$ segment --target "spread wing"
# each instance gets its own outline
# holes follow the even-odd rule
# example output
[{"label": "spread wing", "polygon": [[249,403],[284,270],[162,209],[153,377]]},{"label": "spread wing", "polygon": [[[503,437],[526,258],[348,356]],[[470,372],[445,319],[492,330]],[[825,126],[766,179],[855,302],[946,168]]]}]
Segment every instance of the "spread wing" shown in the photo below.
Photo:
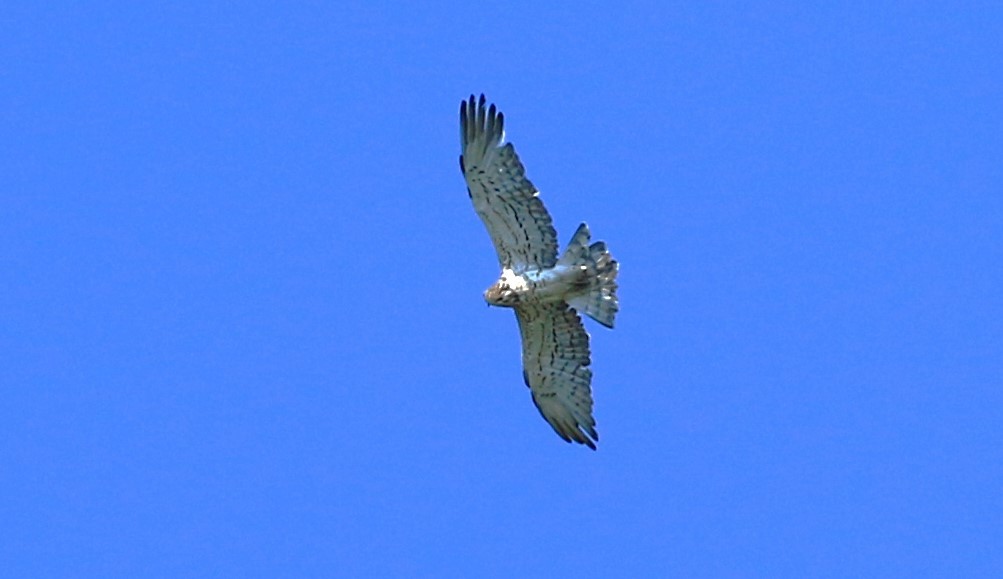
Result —
[{"label": "spread wing", "polygon": [[493,104],[485,109],[485,98],[483,94],[477,102],[473,97],[461,103],[460,114],[462,153],[460,163],[474,207],[487,228],[503,268],[512,268],[517,274],[529,269],[550,268],[556,263],[558,248],[556,233],[550,216],[538,196],[539,192],[525,176],[525,170],[511,144],[501,144],[504,138],[503,117]]},{"label": "spread wing", "polygon": [[598,437],[592,412],[593,402],[590,386],[592,374],[588,367],[590,363],[589,337],[578,314],[563,303],[520,305],[516,310],[522,339],[524,379],[531,391],[533,400],[541,414],[561,438],[569,442],[574,441],[586,445],[595,450]]}]

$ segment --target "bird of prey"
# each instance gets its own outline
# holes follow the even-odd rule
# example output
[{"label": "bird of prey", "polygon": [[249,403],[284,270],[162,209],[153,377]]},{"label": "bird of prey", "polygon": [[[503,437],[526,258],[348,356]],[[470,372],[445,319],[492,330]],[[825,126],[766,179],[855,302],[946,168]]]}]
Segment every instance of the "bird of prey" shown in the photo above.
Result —
[{"label": "bird of prey", "polygon": [[598,439],[592,407],[589,337],[578,314],[585,314],[611,329],[618,309],[617,284],[618,265],[603,242],[590,243],[590,228],[582,222],[564,252],[559,257],[556,231],[534,185],[526,178],[524,169],[511,143],[504,143],[504,118],[493,103],[488,108],[483,94],[477,101],[473,95],[460,105],[461,167],[473,206],[486,227],[495,248],[501,268],[500,278],[483,293],[487,304],[514,309],[521,333],[524,380],[540,413],[562,439],[583,444],[595,450]]}]

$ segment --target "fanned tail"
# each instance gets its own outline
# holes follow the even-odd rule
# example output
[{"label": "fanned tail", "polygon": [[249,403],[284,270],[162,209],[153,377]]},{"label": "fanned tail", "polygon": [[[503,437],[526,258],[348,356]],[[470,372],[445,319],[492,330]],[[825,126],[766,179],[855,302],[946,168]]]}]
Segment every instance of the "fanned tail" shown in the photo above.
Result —
[{"label": "fanned tail", "polygon": [[585,266],[587,284],[584,292],[573,296],[568,301],[569,305],[579,312],[586,314],[601,324],[612,329],[614,325],[614,319],[619,307],[616,293],[617,287],[618,262],[612,257],[604,242],[599,241],[589,245],[590,233],[587,224],[582,223],[573,236],[566,250],[558,262],[562,265],[581,265]]}]

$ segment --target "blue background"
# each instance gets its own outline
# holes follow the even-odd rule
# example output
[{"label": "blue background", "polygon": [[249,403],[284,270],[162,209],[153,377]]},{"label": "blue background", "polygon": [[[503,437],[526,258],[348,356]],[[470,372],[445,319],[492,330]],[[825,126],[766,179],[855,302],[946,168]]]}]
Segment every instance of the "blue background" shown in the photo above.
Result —
[{"label": "blue background", "polygon": [[[629,2],[397,3],[11,3],[0,14],[0,570],[5,576],[682,577],[1003,576],[1003,31],[1003,8],[978,2],[705,3]],[[496,279],[497,262],[458,173],[458,104],[472,92],[487,94],[506,113],[508,134],[552,213],[563,244],[583,219],[621,262],[621,312],[614,332],[591,323],[599,451],[563,444],[536,412],[522,383],[517,326],[510,312],[486,307],[480,293]]]}]

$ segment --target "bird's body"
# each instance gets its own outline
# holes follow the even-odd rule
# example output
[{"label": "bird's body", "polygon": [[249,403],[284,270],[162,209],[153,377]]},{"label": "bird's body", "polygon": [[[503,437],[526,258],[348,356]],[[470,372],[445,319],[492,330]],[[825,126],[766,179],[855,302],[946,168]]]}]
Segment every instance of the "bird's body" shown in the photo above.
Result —
[{"label": "bird's body", "polygon": [[520,274],[511,269],[503,269],[499,280],[484,292],[486,301],[492,305],[510,307],[525,303],[540,303],[563,302],[576,291],[580,293],[588,288],[584,268],[565,265],[556,265],[552,268],[527,270]]},{"label": "bird's body", "polygon": [[482,94],[478,102],[473,96],[460,107],[462,153],[460,163],[474,207],[487,228],[498,255],[501,271],[499,279],[483,293],[488,304],[515,309],[522,340],[524,379],[541,414],[563,439],[584,444],[593,449],[598,438],[592,413],[589,337],[579,317],[581,311],[611,329],[619,306],[616,294],[618,266],[603,242],[590,243],[590,233],[586,223],[580,225],[563,254],[559,258],[556,234],[550,216],[538,197],[538,191],[525,176],[525,171],[511,144],[504,144],[503,116],[494,105],[485,108],[485,98]]}]

